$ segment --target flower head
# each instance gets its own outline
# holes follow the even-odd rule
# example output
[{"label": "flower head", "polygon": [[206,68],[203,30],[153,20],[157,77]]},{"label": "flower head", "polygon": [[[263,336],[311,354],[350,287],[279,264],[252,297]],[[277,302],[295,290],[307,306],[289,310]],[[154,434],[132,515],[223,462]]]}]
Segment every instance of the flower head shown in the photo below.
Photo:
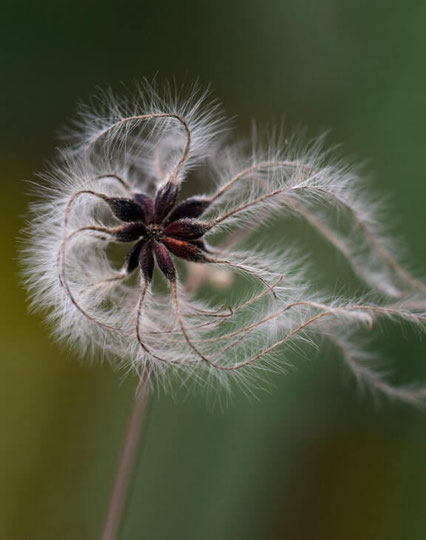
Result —
[{"label": "flower head", "polygon": [[[243,144],[230,144],[218,107],[206,104],[206,96],[192,89],[189,96],[180,96],[169,91],[162,97],[151,87],[146,87],[138,100],[117,102],[112,96],[102,96],[100,109],[83,108],[77,126],[48,177],[40,202],[35,204],[25,252],[28,284],[33,296],[33,306],[46,308],[57,336],[79,346],[85,352],[100,351],[126,371],[151,372],[156,379],[165,381],[170,372],[195,379],[218,380],[227,386],[231,377],[244,386],[268,369],[283,369],[288,347],[298,338],[313,342],[321,336],[339,349],[343,358],[360,382],[394,397],[416,402],[425,399],[425,389],[393,387],[365,358],[353,334],[363,328],[370,329],[380,317],[396,318],[425,327],[425,285],[413,277],[396,261],[393,245],[376,219],[380,205],[371,201],[355,168],[332,161],[322,149],[322,141],[304,147],[293,141],[280,141],[246,152]],[[275,231],[275,249],[270,249],[264,229],[283,213],[305,219],[345,258],[354,271],[374,293],[375,303],[358,297],[349,299],[314,292],[304,271],[306,264],[294,250],[285,248],[284,231]],[[227,289],[230,297],[239,299],[216,306],[213,295],[199,295],[196,286],[205,278],[211,278],[221,267],[237,277]],[[203,178],[213,178],[204,195],[181,196],[183,180],[196,178],[200,170]],[[337,228],[336,214],[343,215]]]}]

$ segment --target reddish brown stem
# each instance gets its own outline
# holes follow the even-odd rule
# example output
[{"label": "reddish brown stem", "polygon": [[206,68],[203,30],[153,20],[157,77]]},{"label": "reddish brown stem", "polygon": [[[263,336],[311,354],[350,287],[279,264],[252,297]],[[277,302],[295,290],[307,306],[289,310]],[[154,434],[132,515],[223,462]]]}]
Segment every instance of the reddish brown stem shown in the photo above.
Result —
[{"label": "reddish brown stem", "polygon": [[149,369],[145,369],[135,395],[127,425],[123,439],[119,458],[117,464],[115,475],[111,490],[107,509],[100,539],[103,540],[116,540],[122,523],[123,513],[127,502],[129,489],[132,473],[133,472],[142,431],[145,424],[147,413]]}]

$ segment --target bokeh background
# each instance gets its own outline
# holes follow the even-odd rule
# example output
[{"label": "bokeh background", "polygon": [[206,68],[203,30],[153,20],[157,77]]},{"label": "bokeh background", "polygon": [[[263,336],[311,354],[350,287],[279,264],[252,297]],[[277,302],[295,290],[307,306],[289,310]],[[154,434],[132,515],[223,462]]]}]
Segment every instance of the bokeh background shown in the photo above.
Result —
[{"label": "bokeh background", "polygon": [[[116,87],[159,72],[160,78],[199,79],[202,84],[210,84],[241,134],[247,134],[252,117],[264,122],[285,117],[289,128],[303,123],[311,135],[330,128],[330,144],[342,143],[346,154],[368,162],[376,192],[392,195],[394,211],[389,218],[404,239],[414,267],[421,269],[426,265],[425,235],[426,5],[425,1],[391,2],[381,0],[311,0],[134,2],[45,0],[41,2],[3,2],[1,20],[1,222],[0,503],[0,538],[10,540],[83,540],[97,538],[125,422],[133,394],[134,380],[121,381],[107,365],[89,367],[52,342],[41,320],[27,313],[24,293],[18,283],[17,236],[25,220],[28,199],[26,184],[54,153],[56,132],[72,114],[76,102],[88,98],[98,85]],[[122,533],[127,540],[227,540],[249,539],[324,540],[423,540],[426,536],[426,414],[403,405],[384,403],[378,408],[369,397],[362,398],[351,380],[343,377],[339,358],[328,350],[305,362],[295,358],[297,370],[273,378],[274,388],[251,400],[236,393],[231,407],[210,409],[201,395],[154,396]],[[407,374],[426,379],[426,344],[413,331],[392,328],[377,346]],[[300,236],[306,248],[318,246],[319,264],[341,280],[348,268],[305,230]]]}]

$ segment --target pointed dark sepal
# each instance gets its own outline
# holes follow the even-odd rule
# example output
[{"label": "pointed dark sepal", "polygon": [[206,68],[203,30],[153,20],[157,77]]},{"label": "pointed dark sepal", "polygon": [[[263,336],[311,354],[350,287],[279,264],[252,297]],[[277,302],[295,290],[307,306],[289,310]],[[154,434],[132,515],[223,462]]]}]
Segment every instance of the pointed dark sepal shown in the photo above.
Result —
[{"label": "pointed dark sepal", "polygon": [[145,215],[142,206],[131,199],[123,198],[119,198],[105,197],[105,201],[107,202],[111,209],[114,215],[120,220],[126,222],[145,222]]},{"label": "pointed dark sepal", "polygon": [[164,235],[189,240],[194,240],[200,238],[210,229],[210,225],[207,223],[185,218],[173,222],[168,225],[164,230]]},{"label": "pointed dark sepal", "polygon": [[170,281],[175,281],[176,277],[176,271],[172,260],[164,245],[156,242],[154,244],[154,251],[157,263],[160,269],[166,278]]},{"label": "pointed dark sepal", "polygon": [[196,240],[191,240],[190,243],[194,245],[200,249],[205,253],[206,253],[209,251],[205,244],[204,240],[202,239],[198,239]]},{"label": "pointed dark sepal", "polygon": [[145,194],[141,193],[134,193],[133,196],[134,201],[142,207],[144,213],[145,219],[145,223],[148,224],[152,223],[154,216],[154,202],[152,198]]},{"label": "pointed dark sepal", "polygon": [[121,242],[132,242],[141,239],[146,233],[146,226],[142,223],[130,223],[130,224],[115,228],[112,233],[116,241]]},{"label": "pointed dark sepal", "polygon": [[138,266],[139,262],[139,258],[142,247],[146,240],[141,240],[132,246],[127,253],[125,259],[125,269],[128,274],[132,273]]},{"label": "pointed dark sepal", "polygon": [[154,203],[154,222],[159,224],[164,220],[172,209],[176,202],[178,194],[178,188],[173,182],[169,181],[159,189],[156,195]]},{"label": "pointed dark sepal", "polygon": [[181,202],[171,213],[167,221],[169,223],[184,218],[197,218],[207,209],[210,204],[210,200],[200,197],[190,197]]},{"label": "pointed dark sepal", "polygon": [[162,242],[168,249],[172,254],[182,259],[194,262],[206,262],[206,257],[199,245],[181,240],[173,238],[166,237],[162,239]]},{"label": "pointed dark sepal", "polygon": [[149,241],[144,243],[140,251],[139,259],[139,263],[140,269],[144,277],[147,282],[151,282],[152,280],[154,268],[153,243]]}]

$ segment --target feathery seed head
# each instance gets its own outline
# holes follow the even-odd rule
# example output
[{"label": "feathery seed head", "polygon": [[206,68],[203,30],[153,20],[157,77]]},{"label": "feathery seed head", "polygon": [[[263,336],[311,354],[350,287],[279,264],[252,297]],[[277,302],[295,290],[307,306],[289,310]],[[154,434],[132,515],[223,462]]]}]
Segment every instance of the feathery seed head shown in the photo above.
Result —
[{"label": "feathery seed head", "polygon": [[[55,168],[46,176],[47,184],[34,208],[24,253],[27,281],[34,307],[45,309],[57,337],[78,345],[84,354],[100,351],[123,370],[140,374],[149,369],[152,379],[166,381],[169,371],[210,383],[216,379],[228,388],[230,377],[245,388],[267,370],[282,369],[286,364],[286,353],[296,339],[313,341],[319,334],[331,341],[360,382],[385,394],[412,402],[424,401],[426,391],[395,388],[369,366],[348,337],[348,329],[369,328],[382,317],[401,319],[425,328],[425,285],[406,271],[395,258],[395,249],[377,218],[379,206],[371,200],[354,168],[331,161],[319,142],[303,147],[292,142],[270,144],[265,150],[258,145],[247,155],[242,144],[231,144],[225,136],[226,126],[216,105],[207,105],[205,94],[195,91],[183,98],[169,90],[162,98],[153,87],[146,86],[136,100],[126,102],[103,96],[101,110],[83,109],[75,132],[70,137]],[[301,269],[306,264],[282,243],[273,250],[266,248],[263,230],[277,214],[302,217],[343,256],[359,278],[376,293],[380,301],[367,303],[358,298],[347,300],[330,295],[314,293]],[[234,297],[233,288],[243,289],[237,301],[215,306],[213,298],[200,299],[195,292],[203,280],[214,282],[218,275]],[[181,197],[181,184],[199,168],[212,170],[216,180],[204,195]],[[169,294],[159,292],[155,279],[156,273],[165,280]],[[248,238],[257,241],[258,249],[246,248]],[[340,229],[334,216],[346,216]],[[239,275],[238,283],[230,278]]]}]

